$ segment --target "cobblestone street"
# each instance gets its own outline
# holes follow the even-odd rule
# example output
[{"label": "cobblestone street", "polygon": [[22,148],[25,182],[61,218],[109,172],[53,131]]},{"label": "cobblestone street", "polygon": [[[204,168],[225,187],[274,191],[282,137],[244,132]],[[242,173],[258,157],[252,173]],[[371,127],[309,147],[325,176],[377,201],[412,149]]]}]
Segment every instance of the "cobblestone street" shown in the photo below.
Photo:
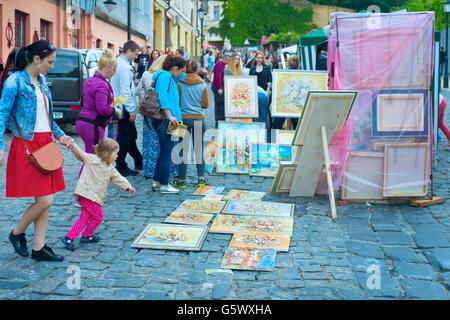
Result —
[{"label": "cobblestone street", "polygon": [[[205,269],[218,269],[232,235],[208,233],[200,252],[141,249],[131,248],[131,244],[149,222],[161,223],[184,199],[191,199],[194,190],[195,166],[189,166],[188,187],[175,196],[152,192],[149,180],[140,175],[128,179],[137,190],[135,197],[110,184],[104,208],[104,219],[96,233],[102,238],[98,244],[76,244],[77,249],[72,252],[66,250],[60,241],[79,216],[80,209],[74,206],[73,192],[81,165],[68,150],[64,149],[65,162],[63,168],[67,190],[56,194],[50,212],[47,233],[47,244],[65,257],[64,263],[40,262],[18,256],[14,251],[7,237],[17,224],[25,208],[31,204],[31,199],[5,199],[6,164],[0,170],[0,299],[146,299],[150,300],[169,299],[257,299],[261,300],[294,299],[450,299],[450,190],[449,186],[450,150],[440,149],[433,175],[433,190],[436,195],[448,198],[444,204],[421,208],[412,207],[408,204],[383,204],[349,202],[348,206],[337,206],[338,220],[332,221],[328,196],[309,198],[291,198],[287,195],[277,196],[269,194],[273,178],[251,177],[247,175],[213,174],[209,176],[210,186],[225,186],[225,192],[231,189],[247,189],[266,192],[263,201],[295,203],[294,229],[289,252],[277,252],[275,272],[238,271],[228,274],[220,273],[206,274]],[[80,267],[81,287],[72,289],[67,280],[73,276],[73,266]],[[210,90],[211,107],[207,111],[207,127],[214,126],[213,94]],[[76,135],[74,126],[65,125],[61,128],[83,147],[83,142]],[[380,273],[379,286],[370,286],[373,267]],[[138,147],[142,146],[142,116],[137,118],[138,130]],[[26,235],[30,246],[33,242],[33,226],[29,227]],[[12,135],[5,134],[5,149],[7,154]],[[450,124],[450,106],[445,120]],[[443,93],[450,102],[450,90]],[[438,144],[445,144],[445,139]]]}]

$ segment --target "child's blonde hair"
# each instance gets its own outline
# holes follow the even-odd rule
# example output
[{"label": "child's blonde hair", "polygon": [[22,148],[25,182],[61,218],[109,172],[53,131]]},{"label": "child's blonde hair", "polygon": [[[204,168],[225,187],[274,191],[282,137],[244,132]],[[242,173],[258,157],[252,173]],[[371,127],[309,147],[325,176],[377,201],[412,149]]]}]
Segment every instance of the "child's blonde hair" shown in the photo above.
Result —
[{"label": "child's blonde hair", "polygon": [[106,162],[108,162],[108,160],[112,152],[119,148],[119,144],[114,140],[110,138],[104,138],[94,147],[95,151],[95,154],[102,160]]},{"label": "child's blonde hair", "polygon": [[103,53],[98,62],[98,68],[99,70],[103,70],[105,68],[113,66],[116,62],[116,59],[114,53],[111,49],[108,48],[104,50]]}]

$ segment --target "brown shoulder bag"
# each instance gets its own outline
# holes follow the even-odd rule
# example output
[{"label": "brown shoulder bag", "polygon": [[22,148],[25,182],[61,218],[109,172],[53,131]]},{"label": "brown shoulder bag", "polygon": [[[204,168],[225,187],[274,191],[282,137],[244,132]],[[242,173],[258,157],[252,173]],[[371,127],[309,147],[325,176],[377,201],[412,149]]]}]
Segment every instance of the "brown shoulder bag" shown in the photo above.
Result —
[{"label": "brown shoulder bag", "polygon": [[[64,158],[60,150],[55,142],[53,141],[30,153],[26,145],[20,130],[18,126],[14,116],[11,114],[22,142],[28,158],[36,168],[38,170],[43,173],[48,174],[53,172],[57,170],[63,166]],[[41,88],[44,100],[46,112],[49,123],[52,136],[53,138],[52,123],[51,125],[48,109],[46,98],[43,89]]]}]

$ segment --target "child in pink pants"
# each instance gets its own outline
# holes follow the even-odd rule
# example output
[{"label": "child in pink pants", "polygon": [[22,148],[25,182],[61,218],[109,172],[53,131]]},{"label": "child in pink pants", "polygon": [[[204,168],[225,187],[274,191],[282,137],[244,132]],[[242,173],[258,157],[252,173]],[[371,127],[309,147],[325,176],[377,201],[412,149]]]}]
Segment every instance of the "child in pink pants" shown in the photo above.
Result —
[{"label": "child in pink pants", "polygon": [[94,232],[101,223],[103,219],[103,211],[102,207],[105,199],[109,182],[111,182],[126,191],[131,191],[134,196],[135,190],[127,180],[112,165],[117,158],[119,147],[118,143],[112,139],[108,138],[103,138],[95,148],[95,155],[84,152],[74,143],[71,146],[72,152],[77,159],[83,162],[84,167],[79,177],[74,193],[78,197],[78,201],[81,207],[81,213],[80,217],[75,223],[69,232],[61,240],[67,249],[73,251],[75,248],[73,242],[82,231],[81,243],[91,243],[99,241],[99,236],[94,236]]}]

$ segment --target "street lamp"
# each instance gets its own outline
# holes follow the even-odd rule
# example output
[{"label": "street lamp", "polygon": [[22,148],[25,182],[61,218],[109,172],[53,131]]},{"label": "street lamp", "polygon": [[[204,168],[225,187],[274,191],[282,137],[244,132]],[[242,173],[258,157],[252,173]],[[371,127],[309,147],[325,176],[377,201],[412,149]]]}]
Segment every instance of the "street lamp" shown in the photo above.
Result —
[{"label": "street lamp", "polygon": [[448,14],[450,11],[450,1],[446,1],[444,4],[444,11],[446,15],[446,40],[445,45],[446,43],[445,54],[445,66],[444,83],[443,87],[446,88],[448,88],[448,72],[449,74],[448,65],[448,46],[449,48],[448,41],[448,33],[449,21]]},{"label": "street lamp", "polygon": [[[131,0],[127,0],[127,40],[131,40]],[[115,9],[115,8],[117,4],[115,1],[111,0],[107,0],[103,2],[103,3],[108,11],[110,12]]]},{"label": "street lamp", "polygon": [[235,25],[234,20],[232,19],[230,24],[231,30],[231,48],[233,48],[233,33]]},{"label": "street lamp", "polygon": [[289,30],[287,31],[288,37],[288,47],[290,45],[291,37],[291,31]]},{"label": "street lamp", "polygon": [[201,45],[201,67],[204,68],[204,59],[203,54],[204,56],[203,49],[204,51],[203,44],[203,40],[204,42],[203,36],[204,38],[203,31],[203,23],[206,12],[205,11],[201,6],[198,10],[198,15],[200,19],[201,25],[201,41],[200,39]]}]

